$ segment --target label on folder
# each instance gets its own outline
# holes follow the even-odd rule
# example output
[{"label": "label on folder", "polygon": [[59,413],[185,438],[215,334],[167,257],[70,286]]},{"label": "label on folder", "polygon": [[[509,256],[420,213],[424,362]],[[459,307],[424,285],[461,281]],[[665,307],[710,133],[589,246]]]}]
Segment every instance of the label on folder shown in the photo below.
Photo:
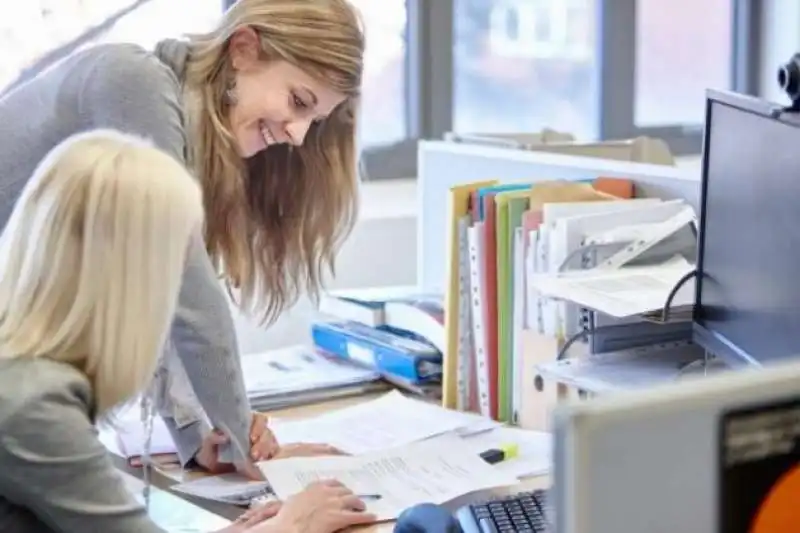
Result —
[{"label": "label on folder", "polygon": [[776,533],[800,530],[800,452],[800,400],[729,411],[722,416],[720,427],[719,531],[730,533]]}]

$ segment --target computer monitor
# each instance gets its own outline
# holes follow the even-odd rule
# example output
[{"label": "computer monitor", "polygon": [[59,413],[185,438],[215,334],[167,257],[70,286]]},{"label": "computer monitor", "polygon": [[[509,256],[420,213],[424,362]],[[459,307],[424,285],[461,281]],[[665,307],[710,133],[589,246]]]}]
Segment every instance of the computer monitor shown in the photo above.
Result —
[{"label": "computer monitor", "polygon": [[654,533],[697,532],[753,533],[797,530],[800,519],[800,430],[800,362],[788,362],[773,367],[729,372],[681,383],[674,383],[643,391],[617,393],[557,407],[554,423],[554,466],[552,496],[556,533]]},{"label": "computer monitor", "polygon": [[781,107],[752,97],[710,90],[707,97],[702,173],[694,329],[694,341],[732,366],[768,364],[800,355],[800,116],[796,113],[783,113]]}]

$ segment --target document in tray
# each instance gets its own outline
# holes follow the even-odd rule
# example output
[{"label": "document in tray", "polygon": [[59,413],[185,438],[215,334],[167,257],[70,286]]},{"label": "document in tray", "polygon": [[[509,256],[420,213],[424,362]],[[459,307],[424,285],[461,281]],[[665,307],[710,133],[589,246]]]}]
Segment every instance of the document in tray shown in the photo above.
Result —
[{"label": "document in tray", "polygon": [[[635,267],[626,267],[615,270],[605,270],[597,269],[553,275],[532,275],[530,286],[539,293],[549,297],[576,303],[587,308],[620,318],[625,318],[645,314],[662,308],[673,288],[682,277],[695,268],[686,261],[680,260],[657,266]],[[694,305],[694,281],[690,280],[684,283],[673,299],[672,306],[677,308]]]},{"label": "document in tray", "polygon": [[297,458],[262,462],[259,466],[279,498],[285,499],[301,491],[308,485],[319,480],[336,479],[362,497],[369,512],[376,514],[379,521],[395,519],[403,510],[420,503],[444,503],[466,494],[480,490],[517,484],[517,477],[497,470],[483,460],[469,446],[464,446],[459,437],[452,434],[450,439],[437,439],[359,456]]},{"label": "document in tray", "polygon": [[469,433],[496,427],[497,423],[491,420],[474,414],[448,410],[430,403],[408,398],[395,390],[375,400],[310,418],[294,421],[273,420],[270,426],[279,443],[296,442],[326,442],[350,454],[358,454],[381,450],[407,444],[450,431],[458,430]]},{"label": "document in tray", "polygon": [[376,372],[347,363],[333,360],[325,357],[307,346],[294,346],[288,348],[243,356],[242,361],[246,389],[249,395],[256,396],[267,394],[273,395],[369,382],[380,378]]},{"label": "document in tray", "polygon": [[272,493],[267,482],[250,480],[239,474],[224,474],[215,476],[210,476],[172,486],[170,490],[210,500],[236,505],[246,506],[256,499],[260,499]]}]

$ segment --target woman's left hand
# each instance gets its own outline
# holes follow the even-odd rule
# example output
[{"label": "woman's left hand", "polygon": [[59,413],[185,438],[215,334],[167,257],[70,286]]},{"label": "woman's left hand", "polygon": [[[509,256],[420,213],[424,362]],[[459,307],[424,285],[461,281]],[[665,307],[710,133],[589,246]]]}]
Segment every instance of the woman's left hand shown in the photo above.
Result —
[{"label": "woman's left hand", "polygon": [[253,526],[275,517],[281,508],[282,503],[273,501],[250,509],[241,515],[229,526],[221,530],[216,531],[215,533],[238,533],[250,530]]},{"label": "woman's left hand", "polygon": [[260,461],[267,460],[275,456],[279,452],[280,448],[278,443],[274,435],[268,427],[268,417],[260,413],[253,413],[250,434],[251,452],[251,458],[255,461]]},{"label": "woman's left hand", "polygon": [[322,443],[290,443],[281,446],[277,454],[273,456],[273,459],[282,459],[296,457],[331,456],[334,455],[348,455],[335,447]]}]

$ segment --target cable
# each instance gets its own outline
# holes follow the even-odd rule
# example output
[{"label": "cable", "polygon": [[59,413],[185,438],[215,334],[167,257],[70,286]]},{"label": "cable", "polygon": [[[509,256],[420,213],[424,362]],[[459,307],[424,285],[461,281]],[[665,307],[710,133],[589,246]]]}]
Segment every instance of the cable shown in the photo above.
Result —
[{"label": "cable", "polygon": [[669,320],[669,316],[673,301],[681,287],[690,280],[696,277],[698,271],[695,269],[683,275],[675,284],[668,295],[662,310],[662,322],[667,323]]},{"label": "cable", "polygon": [[[579,340],[588,338],[588,336],[609,329],[617,327],[617,325],[612,324],[604,326],[600,326],[580,331],[568,338],[559,350],[556,359],[558,361],[565,359],[568,351],[573,344]],[[697,275],[697,270],[692,270],[681,277],[673,287],[668,295],[662,310],[662,324],[669,321],[669,314],[673,301],[681,287],[688,281]]]},{"label": "cable", "polygon": [[608,329],[616,328],[617,325],[608,324],[610,325],[600,326],[579,331],[579,332],[573,335],[562,345],[557,354],[556,360],[560,361],[566,358],[566,355],[569,349],[574,343],[583,338],[586,339],[590,335],[601,332]]}]

